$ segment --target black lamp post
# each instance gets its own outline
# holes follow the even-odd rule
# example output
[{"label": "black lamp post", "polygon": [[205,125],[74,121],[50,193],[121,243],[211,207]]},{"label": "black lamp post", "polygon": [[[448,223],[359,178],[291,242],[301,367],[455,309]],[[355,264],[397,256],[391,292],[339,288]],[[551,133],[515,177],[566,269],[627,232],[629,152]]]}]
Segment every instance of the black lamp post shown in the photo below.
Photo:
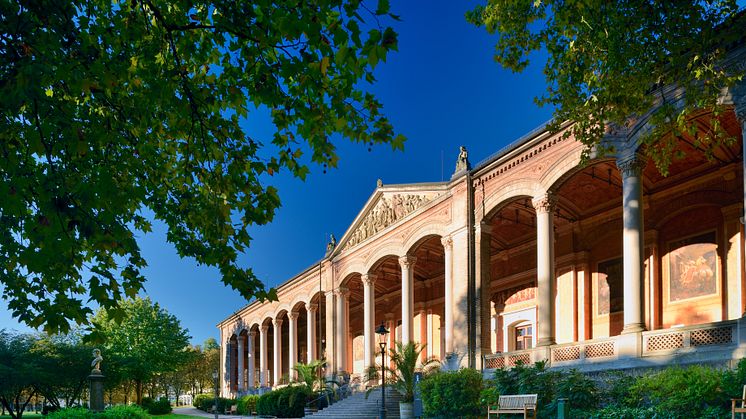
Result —
[{"label": "black lamp post", "polygon": [[214,380],[214,394],[215,398],[214,403],[214,411],[215,419],[218,419],[218,371],[216,370],[215,369],[212,375]]},{"label": "black lamp post", "polygon": [[385,364],[386,342],[386,336],[389,332],[385,327],[384,323],[380,323],[382,324],[376,329],[375,333],[379,335],[379,345],[381,349],[381,359],[382,381],[382,394],[381,398],[380,419],[386,419],[385,400]]}]

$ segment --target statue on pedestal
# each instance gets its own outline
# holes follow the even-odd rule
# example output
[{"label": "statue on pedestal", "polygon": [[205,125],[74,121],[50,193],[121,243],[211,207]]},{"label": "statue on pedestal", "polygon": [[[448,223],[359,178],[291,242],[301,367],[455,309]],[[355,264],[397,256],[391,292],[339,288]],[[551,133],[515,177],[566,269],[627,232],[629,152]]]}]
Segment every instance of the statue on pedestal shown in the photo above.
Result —
[{"label": "statue on pedestal", "polygon": [[98,349],[93,349],[93,353],[92,353],[94,357],[93,361],[91,363],[91,367],[93,368],[92,373],[101,373],[101,362],[103,361],[103,357],[101,355],[101,351]]},{"label": "statue on pedestal", "polygon": [[468,154],[467,150],[465,146],[460,146],[460,151],[458,157],[456,166],[454,174],[462,171],[471,169],[470,164],[468,160]]},{"label": "statue on pedestal", "polygon": [[104,389],[103,382],[105,377],[101,374],[101,363],[103,360],[100,349],[93,349],[92,354],[94,358],[91,362],[92,371],[88,377],[90,384],[89,391],[90,389],[90,402],[89,406],[91,411],[95,412],[99,412],[103,411],[105,407],[104,402]]}]

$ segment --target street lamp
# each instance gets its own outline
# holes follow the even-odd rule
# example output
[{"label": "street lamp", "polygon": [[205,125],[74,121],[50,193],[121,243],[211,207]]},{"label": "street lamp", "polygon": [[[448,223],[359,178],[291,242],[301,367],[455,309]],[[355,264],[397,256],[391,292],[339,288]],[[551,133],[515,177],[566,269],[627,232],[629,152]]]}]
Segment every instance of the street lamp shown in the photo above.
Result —
[{"label": "street lamp", "polygon": [[380,419],[386,419],[385,400],[385,364],[386,342],[386,336],[389,332],[385,327],[384,323],[380,323],[382,324],[376,329],[375,333],[379,335],[379,345],[381,349],[381,359],[382,381],[382,391],[380,413]]},{"label": "street lamp", "polygon": [[214,393],[215,397],[214,402],[214,411],[215,419],[218,419],[218,371],[214,369],[212,376],[214,380]]}]

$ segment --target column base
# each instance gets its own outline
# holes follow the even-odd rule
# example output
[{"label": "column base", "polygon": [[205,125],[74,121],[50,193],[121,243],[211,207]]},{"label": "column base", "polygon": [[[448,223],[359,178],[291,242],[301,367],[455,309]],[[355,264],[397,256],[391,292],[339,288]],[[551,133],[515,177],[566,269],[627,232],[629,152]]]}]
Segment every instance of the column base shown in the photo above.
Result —
[{"label": "column base", "polygon": [[630,324],[625,324],[620,334],[638,333],[639,332],[645,331],[645,325],[642,323],[632,323]]},{"label": "column base", "polygon": [[538,338],[536,346],[539,347],[555,345],[556,341],[554,337],[547,337],[543,338]]}]

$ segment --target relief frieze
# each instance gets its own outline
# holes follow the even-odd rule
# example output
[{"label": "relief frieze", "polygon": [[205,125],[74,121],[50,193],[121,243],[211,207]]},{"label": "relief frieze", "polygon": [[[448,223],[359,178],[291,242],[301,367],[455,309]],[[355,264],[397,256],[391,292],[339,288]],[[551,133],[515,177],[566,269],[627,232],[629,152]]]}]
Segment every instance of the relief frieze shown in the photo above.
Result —
[{"label": "relief frieze", "polygon": [[383,196],[368,214],[364,218],[345,245],[345,250],[349,249],[388,227],[433,200],[438,195],[434,194],[429,195],[417,194],[394,194],[388,197]]}]

